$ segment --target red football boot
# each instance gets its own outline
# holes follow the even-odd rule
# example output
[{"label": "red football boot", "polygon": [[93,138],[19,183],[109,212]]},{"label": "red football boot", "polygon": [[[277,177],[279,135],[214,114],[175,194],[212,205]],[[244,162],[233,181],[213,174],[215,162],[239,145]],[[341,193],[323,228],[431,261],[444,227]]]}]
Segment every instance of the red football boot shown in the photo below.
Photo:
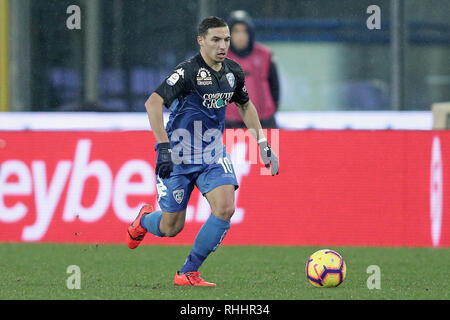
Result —
[{"label": "red football boot", "polygon": [[127,245],[130,249],[134,249],[139,246],[141,242],[144,238],[147,231],[144,229],[140,223],[140,219],[145,215],[150,213],[154,211],[152,206],[147,204],[142,207],[138,215],[128,228],[127,237],[126,242],[127,240]]},{"label": "red football boot", "polygon": [[196,271],[188,272],[181,274],[177,271],[174,280],[174,285],[181,286],[216,286],[216,284],[215,283],[211,283],[204,280],[200,277],[200,272]]}]

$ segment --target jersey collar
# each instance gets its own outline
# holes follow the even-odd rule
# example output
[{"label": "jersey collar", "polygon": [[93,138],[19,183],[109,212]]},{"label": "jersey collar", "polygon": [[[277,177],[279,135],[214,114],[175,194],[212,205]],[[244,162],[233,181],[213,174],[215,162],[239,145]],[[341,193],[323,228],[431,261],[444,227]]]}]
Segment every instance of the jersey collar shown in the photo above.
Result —
[{"label": "jersey collar", "polygon": [[225,71],[226,73],[226,68],[225,59],[222,63],[222,66],[220,70],[218,71],[216,71],[209,66],[204,60],[200,52],[199,52],[196,57],[199,63],[200,64],[207,68],[208,70],[217,75],[220,77]]}]

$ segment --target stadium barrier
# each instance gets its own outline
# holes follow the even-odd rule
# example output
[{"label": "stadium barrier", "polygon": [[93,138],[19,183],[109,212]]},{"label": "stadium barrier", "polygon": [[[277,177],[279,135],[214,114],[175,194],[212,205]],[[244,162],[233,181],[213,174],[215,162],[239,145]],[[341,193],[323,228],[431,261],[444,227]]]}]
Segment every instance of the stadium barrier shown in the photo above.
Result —
[{"label": "stadium barrier", "polygon": [[[433,130],[433,113],[429,111],[291,111],[284,111],[275,113],[276,121],[280,128],[293,130],[304,129],[324,129],[335,130],[339,129],[376,130],[388,129],[401,130]],[[71,130],[92,130],[96,131],[101,130],[149,130],[148,115],[144,112],[4,112],[0,113],[0,130],[8,131],[25,130]],[[165,112],[164,117],[165,124],[169,119],[169,113]]]},{"label": "stadium barrier", "polygon": [[[271,177],[261,163],[251,163],[249,152],[252,147],[248,140],[226,141],[240,185],[236,193],[236,209],[231,228],[224,241],[223,245],[324,245],[450,247],[450,169],[447,165],[450,158],[450,131],[328,131],[297,131],[276,131],[279,142],[280,175]],[[142,203],[147,202],[157,207],[157,194],[154,171],[155,156],[153,135],[146,131],[2,131],[0,138],[0,242],[121,243],[125,245],[126,228],[135,217]],[[195,188],[189,203],[184,231],[174,238],[159,238],[149,235],[144,239],[144,244],[192,244],[197,232],[210,213],[208,204],[203,196]]]},{"label": "stadium barrier", "polygon": [[432,105],[433,121],[433,130],[444,129],[450,129],[450,102],[443,102],[439,103],[435,103]]}]

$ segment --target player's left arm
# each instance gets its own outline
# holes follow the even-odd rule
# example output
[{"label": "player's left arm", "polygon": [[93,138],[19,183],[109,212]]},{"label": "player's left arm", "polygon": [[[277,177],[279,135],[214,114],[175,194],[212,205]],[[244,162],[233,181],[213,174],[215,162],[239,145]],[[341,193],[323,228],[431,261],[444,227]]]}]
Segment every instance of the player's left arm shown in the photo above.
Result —
[{"label": "player's left arm", "polygon": [[264,134],[256,108],[249,98],[245,83],[245,76],[241,67],[236,63],[230,62],[236,78],[236,86],[232,100],[232,102],[235,102],[239,110],[242,119],[248,129],[258,142],[261,157],[266,167],[267,168],[271,167],[272,176],[278,174],[279,170],[279,162],[277,157],[273,151],[272,151]]},{"label": "player's left arm", "polygon": [[250,99],[245,103],[241,104],[237,102],[236,103],[242,119],[246,126],[251,132],[255,139],[259,141],[266,138],[263,132],[262,128],[256,108]]},{"label": "player's left arm", "polygon": [[271,149],[263,132],[262,128],[257,111],[253,103],[248,98],[248,101],[242,104],[236,102],[241,116],[243,121],[252,134],[258,142],[259,146],[260,152],[261,157],[266,167],[267,168],[271,167],[271,172],[273,176],[279,173],[279,163],[278,159],[276,155]]}]

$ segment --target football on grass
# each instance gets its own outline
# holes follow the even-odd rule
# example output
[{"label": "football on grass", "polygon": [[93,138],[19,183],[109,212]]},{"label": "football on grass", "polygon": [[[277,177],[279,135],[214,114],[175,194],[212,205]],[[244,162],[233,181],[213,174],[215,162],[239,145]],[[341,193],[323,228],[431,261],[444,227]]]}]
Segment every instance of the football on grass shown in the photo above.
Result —
[{"label": "football on grass", "polygon": [[340,254],[332,250],[326,249],[322,249],[312,254],[309,258],[306,265],[306,275],[309,282],[316,287],[337,287],[344,281],[346,274],[346,265],[344,260]]}]

